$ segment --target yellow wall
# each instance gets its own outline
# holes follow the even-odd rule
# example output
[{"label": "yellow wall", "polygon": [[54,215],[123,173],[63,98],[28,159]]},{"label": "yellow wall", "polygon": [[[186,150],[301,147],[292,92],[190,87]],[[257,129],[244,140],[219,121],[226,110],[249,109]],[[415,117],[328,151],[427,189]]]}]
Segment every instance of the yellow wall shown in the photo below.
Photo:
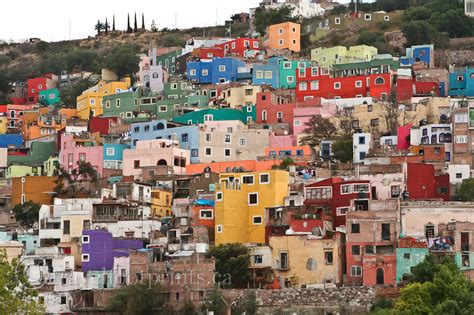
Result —
[{"label": "yellow wall", "polygon": [[321,66],[327,66],[335,64],[342,64],[355,62],[368,61],[372,60],[373,58],[378,52],[377,48],[372,46],[362,45],[352,46],[347,49],[343,46],[336,46],[328,48],[319,47],[312,50],[311,53],[311,60],[317,62]]},{"label": "yellow wall", "polygon": [[6,116],[2,116],[1,118],[0,116],[0,134],[5,134],[7,132],[8,118]]},{"label": "yellow wall", "polygon": [[[98,116],[103,114],[102,100],[103,96],[116,94],[117,89],[123,90],[127,90],[131,85],[131,81],[129,77],[125,77],[124,81],[117,81],[107,82],[102,80],[98,82],[96,86],[85,91],[81,95],[77,97],[77,116],[82,119],[89,119],[89,115],[90,111],[93,111],[93,116]],[[92,100],[93,104],[90,104]]]},{"label": "yellow wall", "polygon": [[[221,95],[224,99],[228,107],[232,108],[236,108],[238,106],[255,105],[257,101],[257,95],[261,90],[261,86],[244,85],[246,86],[233,87],[223,90]],[[230,96],[228,95],[230,91]]]},{"label": "yellow wall", "polygon": [[152,211],[155,216],[166,217],[171,215],[171,202],[172,196],[171,192],[166,191],[162,190],[152,190]]},{"label": "yellow wall", "polygon": [[[339,254],[340,248],[339,241],[331,239],[327,240],[318,240],[306,239],[309,237],[305,235],[294,236],[280,236],[270,237],[269,241],[269,245],[272,250],[272,259],[276,276],[280,276],[283,280],[286,278],[292,279],[292,285],[296,286],[300,286],[304,284],[322,284],[327,282],[340,283],[339,276],[340,267]],[[289,270],[279,270],[280,252],[288,252]],[[333,253],[333,259],[332,264],[328,264],[325,260],[325,251]],[[315,262],[314,269],[308,270],[307,265],[309,258]]]},{"label": "yellow wall", "polygon": [[84,221],[90,220],[88,221],[91,222],[92,220],[92,216],[90,215],[62,215],[61,218],[61,228],[64,229],[64,221],[69,220],[70,222],[70,234],[68,235],[63,235],[61,239],[61,242],[71,242],[73,238],[77,238],[81,237],[84,225]]},{"label": "yellow wall", "polygon": [[[285,171],[274,171],[265,172],[237,173],[220,174],[220,185],[217,185],[216,194],[215,215],[216,225],[216,244],[231,243],[265,243],[265,208],[269,207],[284,206],[284,199],[288,194],[289,174]],[[249,205],[249,193],[258,192],[258,205]],[[248,175],[254,175],[254,184],[243,184],[242,176]],[[270,184],[260,184],[260,174],[270,174]],[[221,181],[234,177],[234,182],[239,178],[241,185],[226,185]],[[262,224],[253,224],[253,216],[262,216]],[[222,201],[218,200],[217,196],[221,191],[223,196]],[[218,231],[222,225],[222,232]]]}]

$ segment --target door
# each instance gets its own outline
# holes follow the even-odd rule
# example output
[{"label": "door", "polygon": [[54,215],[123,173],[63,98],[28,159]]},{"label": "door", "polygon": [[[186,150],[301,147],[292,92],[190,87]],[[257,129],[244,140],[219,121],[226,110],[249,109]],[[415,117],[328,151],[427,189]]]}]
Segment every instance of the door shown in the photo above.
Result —
[{"label": "door", "polygon": [[376,278],[377,284],[380,284],[378,285],[384,284],[384,270],[382,268],[378,268],[376,272]]},{"label": "door", "polygon": [[372,200],[377,200],[377,193],[376,186],[372,186],[371,189]]}]

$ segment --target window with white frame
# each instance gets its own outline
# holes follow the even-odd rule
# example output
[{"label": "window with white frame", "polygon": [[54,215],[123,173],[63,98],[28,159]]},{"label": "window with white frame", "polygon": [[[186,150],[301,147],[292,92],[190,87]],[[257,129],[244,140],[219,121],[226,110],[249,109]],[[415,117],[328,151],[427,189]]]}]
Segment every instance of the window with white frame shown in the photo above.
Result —
[{"label": "window with white frame", "polygon": [[253,216],[252,221],[253,224],[256,225],[261,225],[263,220],[262,221],[262,216]]},{"label": "window with white frame", "polygon": [[260,174],[260,184],[269,184],[270,182],[270,174],[266,173],[262,173],[264,174]]},{"label": "window with white frame", "polygon": [[219,72],[225,72],[226,70],[226,66],[224,65],[219,65]]},{"label": "window with white frame", "polygon": [[283,34],[283,28],[279,28],[278,30],[278,34],[281,35]]},{"label": "window with white frame", "polygon": [[311,90],[319,90],[319,81],[311,81]]},{"label": "window with white frame", "polygon": [[212,134],[210,133],[206,133],[205,136],[205,141],[207,142],[211,142],[212,140]]},{"label": "window with white frame", "polygon": [[314,76],[318,76],[318,67],[312,67],[311,70],[311,75]]},{"label": "window with white frame", "polygon": [[247,139],[245,138],[239,138],[239,145],[240,147],[244,147],[247,146]]},{"label": "window with white frame", "polygon": [[213,210],[211,209],[200,209],[200,219],[213,219]]},{"label": "window with white frame", "polygon": [[341,83],[339,82],[334,82],[334,89],[341,89]]},{"label": "window with white frame", "polygon": [[191,76],[195,76],[196,74],[196,69],[190,69],[189,74]]},{"label": "window with white frame", "polygon": [[216,192],[216,200],[218,201],[222,201],[223,199],[223,193],[221,192]]},{"label": "window with white frame", "polygon": [[224,143],[231,143],[231,134],[225,134],[224,137]]},{"label": "window with white frame", "polygon": [[277,119],[282,119],[283,117],[283,112],[279,111],[278,113],[277,111]]},{"label": "window with white frame", "polygon": [[301,121],[299,120],[294,120],[294,126],[301,126]]},{"label": "window with white frame", "polygon": [[467,143],[467,136],[465,135],[460,135],[456,136],[456,143],[460,144],[464,144]]},{"label": "window with white frame", "polygon": [[107,154],[108,156],[112,156],[116,153],[115,152],[114,148],[107,148]]},{"label": "window with white frame", "polygon": [[349,210],[349,207],[339,207],[337,208],[336,209],[336,215],[339,216],[345,216]]},{"label": "window with white frame", "polygon": [[209,75],[208,69],[203,69],[201,72],[202,76],[208,76],[208,73]]},{"label": "window with white frame", "polygon": [[110,108],[110,101],[106,101],[105,104],[105,108]]},{"label": "window with white frame", "polygon": [[331,199],[332,197],[332,188],[330,187],[323,187],[319,188],[310,188],[306,189],[306,199],[313,200],[327,199]]},{"label": "window with white frame", "polygon": [[468,114],[466,113],[456,113],[455,116],[455,122],[458,123],[467,123],[468,121]]},{"label": "window with white frame", "polygon": [[211,114],[206,114],[208,115],[204,115],[204,121],[213,121],[213,115]]},{"label": "window with white frame", "polygon": [[126,112],[126,118],[132,118],[133,114],[132,112]]},{"label": "window with white frame", "polygon": [[356,82],[355,80],[355,87],[357,88],[361,88],[362,86],[362,81],[361,80],[357,80]]},{"label": "window with white frame", "polygon": [[306,91],[307,89],[307,82],[300,82],[299,85],[299,90],[302,91]]},{"label": "window with white frame", "polygon": [[89,235],[83,235],[81,241],[82,244],[88,244],[90,243],[90,239]]},{"label": "window with white frame", "polygon": [[287,82],[290,84],[294,82],[294,76],[287,76]]},{"label": "window with white frame", "polygon": [[263,110],[261,116],[262,114],[262,121],[267,121],[268,115],[266,110]]},{"label": "window with white frame", "polygon": [[348,194],[352,193],[352,185],[348,184],[350,185],[341,185],[341,194]]},{"label": "window with white frame", "polygon": [[95,99],[90,99],[90,105],[95,105]]},{"label": "window with white frame", "polygon": [[167,112],[167,106],[166,105],[163,105],[159,106],[159,112]]},{"label": "window with white frame", "polygon": [[321,67],[321,75],[329,75],[329,68],[327,67]]},{"label": "window with white frame", "polygon": [[341,19],[338,17],[336,17],[334,21],[336,25],[340,25],[341,23]]},{"label": "window with white frame", "polygon": [[242,183],[245,184],[253,185],[254,183],[254,175],[245,175],[243,176],[242,177]]},{"label": "window with white frame", "polygon": [[256,71],[256,78],[259,79],[263,79],[264,77],[264,72],[263,70],[260,70]]},{"label": "window with white frame", "polygon": [[354,193],[368,193],[369,191],[369,184],[355,184],[353,188]]},{"label": "window with white frame", "polygon": [[291,69],[291,62],[287,61],[286,60],[283,64],[283,68],[286,69]]},{"label": "window with white frame", "polygon": [[248,204],[251,205],[258,205],[258,193],[249,193],[248,196]]},{"label": "window with white frame", "polygon": [[90,258],[89,254],[82,254],[82,262],[89,262]]},{"label": "window with white frame", "polygon": [[265,79],[272,79],[273,77],[273,72],[271,71],[265,71]]},{"label": "window with white frame", "polygon": [[351,266],[351,276],[358,277],[362,276],[362,267],[360,266]]},{"label": "window with white frame", "polygon": [[253,43],[253,48],[259,48],[259,42],[255,41]]}]

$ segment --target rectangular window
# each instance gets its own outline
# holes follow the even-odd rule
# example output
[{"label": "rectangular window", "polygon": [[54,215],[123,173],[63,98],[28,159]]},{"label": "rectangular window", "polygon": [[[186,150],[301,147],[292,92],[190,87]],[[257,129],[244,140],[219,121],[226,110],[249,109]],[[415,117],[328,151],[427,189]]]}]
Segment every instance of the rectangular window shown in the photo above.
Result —
[{"label": "rectangular window", "polygon": [[256,78],[259,79],[263,79],[264,77],[264,71],[260,70],[256,71]]},{"label": "rectangular window", "polygon": [[211,142],[212,140],[212,134],[208,133],[206,133],[205,136],[205,141],[207,142]]},{"label": "rectangular window", "polygon": [[351,266],[351,276],[356,277],[358,277],[362,276],[362,267],[360,266]]},{"label": "rectangular window", "polygon": [[249,193],[248,196],[248,204],[251,205],[258,205],[258,193]]},{"label": "rectangular window", "polygon": [[208,69],[204,69],[201,71],[201,75],[204,76],[208,76],[208,72],[209,74]]},{"label": "rectangular window", "polygon": [[245,147],[247,144],[247,139],[245,138],[239,138],[239,146],[241,147]]},{"label": "rectangular window", "polygon": [[79,153],[79,161],[81,162],[85,162],[86,160],[86,154],[84,153]]},{"label": "rectangular window", "polygon": [[280,255],[279,268],[281,270],[288,270],[289,268],[288,252],[281,252]]},{"label": "rectangular window", "polygon": [[231,134],[225,134],[224,137],[224,143],[231,143]]},{"label": "rectangular window", "polygon": [[355,87],[357,88],[361,88],[362,86],[362,81],[360,80],[356,81],[355,82]]},{"label": "rectangular window", "polygon": [[209,209],[210,210],[206,209],[200,209],[200,219],[213,219],[213,211]]},{"label": "rectangular window", "polygon": [[333,263],[333,252],[331,251],[325,251],[324,254],[325,260],[325,264],[330,265],[334,264]]},{"label": "rectangular window", "polygon": [[167,112],[167,106],[166,105],[163,105],[159,106],[159,112]]},{"label": "rectangular window", "polygon": [[254,175],[245,175],[247,176],[242,176],[242,181],[244,184],[248,184],[253,185],[254,183]]},{"label": "rectangular window", "polygon": [[461,136],[456,136],[456,143],[461,144],[466,144],[467,142],[467,136],[465,135],[459,135]]},{"label": "rectangular window", "polygon": [[63,234],[68,235],[70,234],[70,220],[64,220],[63,223]]},{"label": "rectangular window", "polygon": [[319,81],[311,81],[311,90],[319,90]]},{"label": "rectangular window", "polygon": [[223,199],[223,193],[221,192],[217,192],[216,195],[216,201],[222,201]]},{"label": "rectangular window", "polygon": [[307,89],[307,82],[300,82],[299,85],[299,90],[302,91],[306,91]]},{"label": "rectangular window", "polygon": [[89,254],[82,254],[82,262],[89,262]]},{"label": "rectangular window", "polygon": [[268,174],[260,174],[260,184],[268,184],[270,183],[269,178],[270,180],[270,175]]},{"label": "rectangular window", "polygon": [[140,168],[140,160],[134,160],[134,168],[136,169]]},{"label": "rectangular window", "polygon": [[345,216],[349,210],[349,207],[339,207],[337,208],[336,209],[336,215],[339,216]]},{"label": "rectangular window", "polygon": [[331,199],[332,197],[332,188],[330,187],[327,187],[323,188],[310,188],[306,190],[306,199],[314,200],[321,199]]},{"label": "rectangular window", "polygon": [[341,83],[339,82],[334,82],[334,89],[341,89]]},{"label": "rectangular window", "polygon": [[381,236],[382,240],[390,241],[391,237],[390,228],[390,224],[383,223],[382,225],[382,229]]},{"label": "rectangular window", "polygon": [[224,151],[224,156],[226,157],[230,157],[231,155],[231,149],[227,148],[225,148]]},{"label": "rectangular window", "polygon": [[379,126],[379,118],[374,118],[376,119],[371,119],[371,126],[374,127]]},{"label": "rectangular window", "polygon": [[341,185],[341,194],[348,194],[352,193],[352,185]]},{"label": "rectangular window", "polygon": [[212,155],[212,149],[210,148],[205,148],[205,155],[208,156]]},{"label": "rectangular window", "polygon": [[352,254],[357,256],[360,255],[360,245],[352,245],[352,246],[351,250]]},{"label": "rectangular window", "polygon": [[254,264],[262,264],[263,262],[263,255],[254,255]]},{"label": "rectangular window", "polygon": [[253,224],[256,225],[261,225],[262,223],[262,216],[253,216]]},{"label": "rectangular window", "polygon": [[272,79],[273,77],[273,72],[271,71],[265,71],[265,79]]},{"label": "rectangular window", "polygon": [[369,191],[369,184],[358,184],[354,185],[354,193],[368,193]]},{"label": "rectangular window", "polygon": [[188,134],[186,133],[184,134],[182,134],[181,137],[181,141],[184,142],[188,142]]},{"label": "rectangular window", "polygon": [[294,77],[292,76],[287,76],[287,83],[290,84],[294,82]]},{"label": "rectangular window", "polygon": [[226,70],[226,66],[224,65],[219,65],[219,72],[225,72]]},{"label": "rectangular window", "polygon": [[360,224],[356,223],[352,223],[351,226],[351,233],[357,234],[360,233]]}]

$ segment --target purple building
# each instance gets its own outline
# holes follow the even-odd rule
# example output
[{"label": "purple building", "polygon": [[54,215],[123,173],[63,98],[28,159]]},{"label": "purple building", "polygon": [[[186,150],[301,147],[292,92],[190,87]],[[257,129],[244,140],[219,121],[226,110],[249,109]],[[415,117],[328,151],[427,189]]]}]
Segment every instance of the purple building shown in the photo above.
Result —
[{"label": "purple building", "polygon": [[82,249],[82,272],[93,271],[113,270],[114,257],[129,257],[129,250],[135,250],[143,248],[143,241],[136,239],[114,239],[110,232],[102,230],[84,230],[81,237]]}]

